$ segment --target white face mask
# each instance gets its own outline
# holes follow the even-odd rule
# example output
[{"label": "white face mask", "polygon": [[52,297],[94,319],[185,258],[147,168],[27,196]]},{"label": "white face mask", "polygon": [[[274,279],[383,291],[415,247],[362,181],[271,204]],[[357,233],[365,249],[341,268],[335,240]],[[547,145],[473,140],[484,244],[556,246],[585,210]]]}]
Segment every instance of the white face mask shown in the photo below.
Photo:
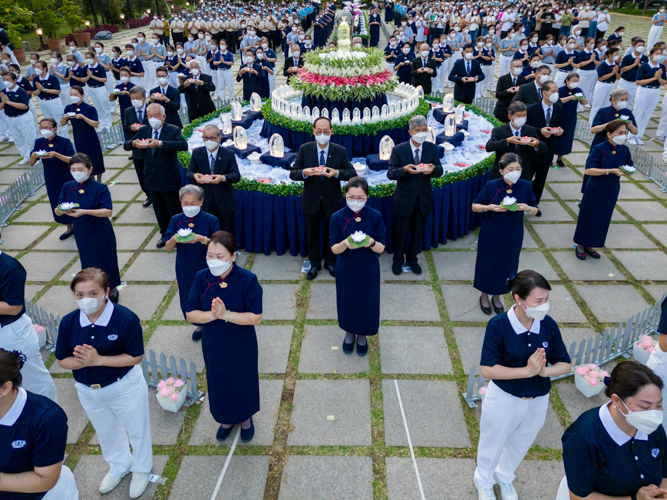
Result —
[{"label": "white face mask", "polygon": [[88,173],[84,172],[76,171],[75,172],[71,172],[71,174],[75,181],[81,184],[85,182],[88,178]]},{"label": "white face mask", "polygon": [[403,51],[402,52],[405,54],[409,54],[410,50],[409,48],[405,48],[401,50]]},{"label": "white face mask", "polygon": [[518,117],[513,120],[515,126],[520,127],[521,127],[526,124],[527,118],[525,117]]},{"label": "white face mask", "polygon": [[51,64],[54,65],[58,64],[58,59],[56,58],[51,58],[50,61]]},{"label": "white face mask", "polygon": [[215,276],[219,276],[223,274],[229,270],[232,264],[231,262],[215,259],[211,259],[206,261],[209,269],[211,273]]},{"label": "white face mask", "polygon": [[479,42],[475,45],[479,48],[483,47],[484,43],[483,45],[483,42]]},{"label": "white face mask", "polygon": [[88,297],[81,299],[76,301],[77,306],[84,314],[89,315],[93,314],[100,310],[106,298],[107,297],[103,296],[98,298]]},{"label": "white face mask", "polygon": [[36,69],[34,70],[36,75],[38,76],[42,76],[43,72],[44,71],[40,69]]},{"label": "white face mask", "polygon": [[219,143],[215,141],[208,140],[204,142],[205,147],[210,151],[214,151],[219,145]]},{"label": "white face mask", "polygon": [[567,44],[569,45],[567,46],[570,51],[574,49],[575,48],[575,44],[573,43],[569,43],[571,44]]},{"label": "white face mask", "polygon": [[161,120],[157,118],[149,118],[149,120],[148,120],[150,125],[154,130],[158,130],[162,125],[162,120]]},{"label": "white face mask", "polygon": [[83,96],[78,96],[72,95],[70,96],[71,100],[72,100],[77,103],[82,103],[83,101]]},{"label": "white face mask", "polygon": [[663,410],[653,410],[633,411],[629,409],[625,403],[621,400],[628,412],[627,414],[623,414],[628,424],[640,431],[646,434],[650,434],[657,430],[663,421]]},{"label": "white face mask", "polygon": [[422,58],[427,58],[429,54],[429,52],[427,51],[422,51],[421,54]]},{"label": "white face mask", "polygon": [[126,52],[126,56],[127,54],[128,58],[132,58],[134,55],[134,51],[129,50],[127,51]]},{"label": "white face mask", "polygon": [[197,76],[199,75],[200,71],[199,69],[195,68],[190,70],[192,75]]},{"label": "white face mask", "polygon": [[643,53],[645,51],[645,47],[643,46],[639,46],[634,50],[639,53]]},{"label": "white face mask", "polygon": [[518,181],[521,176],[521,171],[512,171],[505,174],[504,177],[505,180],[513,184],[514,184]]},{"label": "white face mask", "polygon": [[528,47],[527,45],[523,45],[525,46],[521,46],[521,51],[525,51],[523,52],[527,51]]},{"label": "white face mask", "polygon": [[512,68],[512,71],[515,76],[518,76],[522,74],[523,68],[521,67],[516,67]]},{"label": "white face mask", "polygon": [[659,54],[655,54],[652,56],[652,60],[655,64],[659,64],[662,60],[662,56]]},{"label": "white face mask", "polygon": [[183,53],[183,49],[179,48],[178,47],[177,52],[179,55]]},{"label": "white face mask", "polygon": [[132,99],[131,102],[132,106],[136,109],[139,109],[143,107],[144,103],[144,101],[136,99]]},{"label": "white face mask", "polygon": [[473,55],[473,54],[469,52],[464,55],[464,56],[466,60],[470,61],[472,59]]},{"label": "white face mask", "polygon": [[537,68],[539,65],[540,64],[539,61],[533,61],[535,62],[531,62],[530,65],[531,68]]},{"label": "white face mask", "polygon": [[422,144],[425,140],[428,134],[427,132],[420,132],[413,135],[412,138],[416,142],[420,144]]},{"label": "white face mask", "polygon": [[352,211],[356,213],[363,209],[366,203],[365,201],[353,200],[346,200],[347,205]]},{"label": "white face mask", "polygon": [[183,212],[187,217],[192,218],[199,214],[201,208],[198,204],[197,206],[188,206],[182,207]]},{"label": "white face mask", "polygon": [[48,139],[52,137],[53,137],[54,133],[53,131],[46,129],[42,129],[41,128],[40,133],[44,138]]},{"label": "white face mask", "polygon": [[95,51],[97,54],[101,54],[103,51],[103,49],[101,48],[97,47],[96,46]]},{"label": "white face mask", "polygon": [[168,83],[168,77],[158,77],[157,80],[159,84],[164,86],[165,85]]},{"label": "white face mask", "polygon": [[262,44],[261,46],[265,51],[268,47],[268,45],[266,44]]},{"label": "white face mask", "polygon": [[139,43],[143,43],[145,39],[142,37],[138,37],[137,39]]},{"label": "white face mask", "polygon": [[128,83],[130,80],[130,78],[128,77],[120,77],[120,81],[123,83]]},{"label": "white face mask", "polygon": [[298,59],[300,55],[300,52],[298,51],[292,53],[293,58]]},{"label": "white face mask", "polygon": [[613,61],[618,61],[620,57],[620,55],[619,54],[615,54],[613,57]]},{"label": "white face mask", "polygon": [[76,47],[71,47],[70,45],[69,50],[72,53],[76,51]]},{"label": "white face mask", "polygon": [[617,101],[615,107],[620,110],[622,109],[626,109],[628,104],[628,101]]},{"label": "white face mask", "polygon": [[324,134],[320,134],[315,136],[316,141],[321,145],[325,145],[329,143],[331,136]]},{"label": "white face mask", "polygon": [[550,75],[540,75],[540,81],[541,83],[545,83],[550,80]]},{"label": "white face mask", "polygon": [[524,309],[527,317],[538,320],[538,321],[542,321],[548,312],[550,308],[550,304],[547,302],[536,307],[526,306]]},{"label": "white face mask", "polygon": [[626,142],[627,138],[627,135],[623,134],[624,135],[613,136],[612,141],[618,145],[622,145]]},{"label": "white face mask", "polygon": [[550,95],[549,96],[549,100],[551,103],[555,103],[558,102],[559,98],[559,97],[558,93],[555,93],[555,92]]}]

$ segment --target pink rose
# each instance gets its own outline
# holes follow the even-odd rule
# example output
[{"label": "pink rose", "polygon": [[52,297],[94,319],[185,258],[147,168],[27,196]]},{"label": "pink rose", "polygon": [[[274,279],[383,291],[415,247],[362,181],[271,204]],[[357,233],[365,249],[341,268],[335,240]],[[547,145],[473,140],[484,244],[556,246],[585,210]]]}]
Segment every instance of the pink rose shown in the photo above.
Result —
[{"label": "pink rose", "polygon": [[596,378],[591,378],[588,382],[591,386],[595,387],[599,385],[599,380]]},{"label": "pink rose", "polygon": [[597,367],[598,366],[593,363],[590,363],[586,365],[589,369],[596,369]]},{"label": "pink rose", "polygon": [[170,377],[166,380],[168,386],[169,385],[173,385],[175,381],[176,380],[172,377]]},{"label": "pink rose", "polygon": [[654,346],[652,346],[646,349],[649,354],[651,354],[654,350]]},{"label": "pink rose", "polygon": [[174,394],[173,392],[169,398],[172,402],[176,402],[178,400],[179,396],[179,394],[174,392]]},{"label": "pink rose", "polygon": [[596,370],[591,370],[590,372],[589,370],[589,375],[591,378],[595,378],[597,379],[599,375],[599,372]]},{"label": "pink rose", "polygon": [[46,329],[43,326],[36,324],[34,326],[37,333],[40,333],[44,331]]},{"label": "pink rose", "polygon": [[481,387],[478,391],[479,394],[481,395],[485,395],[487,391],[487,388],[485,387]]},{"label": "pink rose", "polygon": [[644,342],[650,341],[649,342],[652,340],[650,336],[646,335],[644,335],[641,340]]},{"label": "pink rose", "polygon": [[585,375],[583,376],[584,380],[587,380],[585,381],[590,382],[591,378],[589,375]]},{"label": "pink rose", "polygon": [[167,382],[163,380],[160,380],[157,386],[158,390],[165,388],[167,386]]},{"label": "pink rose", "polygon": [[175,381],[174,386],[177,388],[182,387],[184,385],[184,381],[181,379],[179,379]]},{"label": "pink rose", "polygon": [[586,375],[589,371],[588,367],[584,365],[583,365],[575,368],[575,372],[579,375],[581,376]]},{"label": "pink rose", "polygon": [[170,388],[166,387],[159,391],[159,393],[160,397],[167,398],[171,392]]},{"label": "pink rose", "polygon": [[603,370],[602,371],[601,369],[600,376],[604,378],[605,377],[609,376],[609,373],[607,371]]}]

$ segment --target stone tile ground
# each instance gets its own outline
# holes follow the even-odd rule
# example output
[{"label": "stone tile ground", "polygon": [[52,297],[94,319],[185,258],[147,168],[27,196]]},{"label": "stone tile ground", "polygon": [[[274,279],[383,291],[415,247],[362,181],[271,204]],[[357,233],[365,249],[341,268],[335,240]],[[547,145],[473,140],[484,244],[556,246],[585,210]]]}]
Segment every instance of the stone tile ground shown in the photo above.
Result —
[{"label": "stone tile ground", "polygon": [[[466,372],[478,363],[487,317],[478,309],[478,294],[472,287],[477,235],[473,233],[419,256],[424,274],[392,276],[389,255],[381,255],[382,321],[379,336],[372,339],[369,357],[345,356],[340,348],[343,335],[337,326],[333,280],[325,271],[311,284],[299,272],[302,258],[241,253],[237,262],[256,273],[265,290],[265,322],[258,328],[261,410],[255,418],[256,440],[236,449],[217,498],[251,499],[420,499],[393,380],[397,379],[427,499],[474,499],[472,476],[479,433],[478,412],[468,408],[459,395],[465,390]],[[521,265],[542,271],[552,282],[552,314],[560,323],[566,345],[589,337],[643,309],[667,292],[667,195],[640,175],[624,180],[607,243],[600,260],[580,262],[573,256],[572,243],[587,145],[575,142],[574,152],[566,157],[567,168],[550,170],[542,218],[527,218]],[[201,346],[190,340],[192,329],[182,318],[174,272],[174,256],[154,247],[158,236],[152,209],[142,209],[135,171],[123,150],[107,152],[105,182],[119,181],[111,187],[122,277],[129,284],[121,293],[121,303],[135,310],[142,321],[147,348],[182,357],[197,364],[200,388],[207,391]],[[214,439],[216,427],[205,400],[173,415],[162,412],[151,398],[156,473],[167,478],[165,485],[153,485],[142,498],[199,500],[210,498],[232,442],[218,443]],[[53,315],[63,315],[74,308],[68,283],[79,267],[74,240],[58,241],[62,229],[53,224],[44,188],[27,200],[2,231],[2,250],[20,259],[28,268],[27,296]],[[583,412],[604,403],[605,397],[583,398],[570,380],[556,382],[545,427],[517,473],[516,486],[522,500],[552,500],[563,473],[559,440],[564,428]],[[46,355],[56,383],[59,399],[69,418],[67,463],[74,471],[82,499],[97,498],[97,485],[108,469],[100,456],[94,432],[80,406],[72,378]],[[15,146],[0,143],[0,192],[21,173]],[[612,25],[625,25],[627,38],[648,33],[649,19],[612,15]],[[645,149],[657,156],[661,145],[654,138],[661,110],[656,110],[648,127]],[[113,45],[123,45],[138,29],[114,35]],[[127,498],[128,478],[110,498]],[[407,292],[420,301],[419,310],[405,304]]]}]

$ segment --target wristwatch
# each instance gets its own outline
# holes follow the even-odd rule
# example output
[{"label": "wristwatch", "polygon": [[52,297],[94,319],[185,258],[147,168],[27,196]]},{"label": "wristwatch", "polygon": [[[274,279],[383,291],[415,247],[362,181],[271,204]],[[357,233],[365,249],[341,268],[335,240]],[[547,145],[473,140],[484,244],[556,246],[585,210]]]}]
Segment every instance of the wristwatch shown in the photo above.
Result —
[{"label": "wristwatch", "polygon": [[158,143],[158,147],[161,148],[163,147],[163,142],[160,140]]},{"label": "wristwatch", "polygon": [[373,240],[373,242],[369,247],[369,248],[373,248],[375,246],[376,242],[376,240]]}]

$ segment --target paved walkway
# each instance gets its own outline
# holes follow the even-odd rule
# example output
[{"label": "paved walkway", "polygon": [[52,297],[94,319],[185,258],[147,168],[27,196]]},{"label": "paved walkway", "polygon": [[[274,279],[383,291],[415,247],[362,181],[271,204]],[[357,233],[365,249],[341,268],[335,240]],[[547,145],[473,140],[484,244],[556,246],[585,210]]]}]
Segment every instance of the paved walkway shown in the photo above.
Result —
[{"label": "paved walkway", "polygon": [[[264,323],[258,328],[261,410],[255,419],[256,435],[251,444],[237,447],[217,498],[301,500],[333,498],[339,500],[420,499],[393,380],[398,383],[427,499],[475,499],[472,481],[479,430],[479,411],[470,410],[458,394],[465,390],[465,373],[478,362],[487,318],[480,312],[472,282],[476,246],[474,233],[419,256],[425,274],[392,276],[389,255],[382,255],[382,321],[379,336],[372,338],[369,357],[346,356],[340,348],[343,335],[336,323],[334,282],[326,272],[310,283],[299,272],[302,258],[242,253],[238,262],[257,275],[264,289]],[[572,243],[587,145],[575,142],[575,152],[567,156],[567,168],[551,170],[539,220],[528,216],[521,267],[535,269],[552,282],[552,314],[561,327],[566,344],[589,337],[647,307],[667,291],[667,196],[639,175],[623,181],[607,244],[599,261],[577,261]],[[117,150],[107,153],[105,179],[112,193],[122,279],[128,283],[121,293],[121,303],[130,307],[142,320],[147,349],[178,355],[204,369],[200,344],[190,341],[192,327],[181,318],[174,271],[175,254],[154,248],[159,236],[152,209],[142,209],[139,185],[126,152]],[[208,410],[208,400],[173,414],[162,411],[149,391],[156,472],[168,479],[164,485],[152,485],[142,498],[210,499],[232,440],[220,447],[215,440],[216,426]],[[67,285],[80,268],[74,240],[58,241],[62,229],[53,224],[44,188],[24,204],[2,232],[2,250],[18,258],[28,270],[27,296],[47,311],[62,316],[75,307]],[[563,430],[582,412],[603,402],[601,396],[586,400],[568,379],[555,384],[546,423],[517,475],[516,486],[522,500],[552,500],[563,473],[560,440]],[[70,420],[67,463],[74,471],[83,500],[98,498],[97,488],[106,471],[93,430],[79,404],[70,373],[63,373],[50,355],[47,361],[56,380],[60,401]],[[0,184],[10,184],[22,171],[15,147],[4,144],[0,153]],[[108,498],[127,498],[130,479],[126,479]],[[626,23],[628,36],[647,24],[634,20]],[[658,150],[657,142],[647,142],[645,149]],[[657,124],[654,117],[647,134],[654,134]]]}]

